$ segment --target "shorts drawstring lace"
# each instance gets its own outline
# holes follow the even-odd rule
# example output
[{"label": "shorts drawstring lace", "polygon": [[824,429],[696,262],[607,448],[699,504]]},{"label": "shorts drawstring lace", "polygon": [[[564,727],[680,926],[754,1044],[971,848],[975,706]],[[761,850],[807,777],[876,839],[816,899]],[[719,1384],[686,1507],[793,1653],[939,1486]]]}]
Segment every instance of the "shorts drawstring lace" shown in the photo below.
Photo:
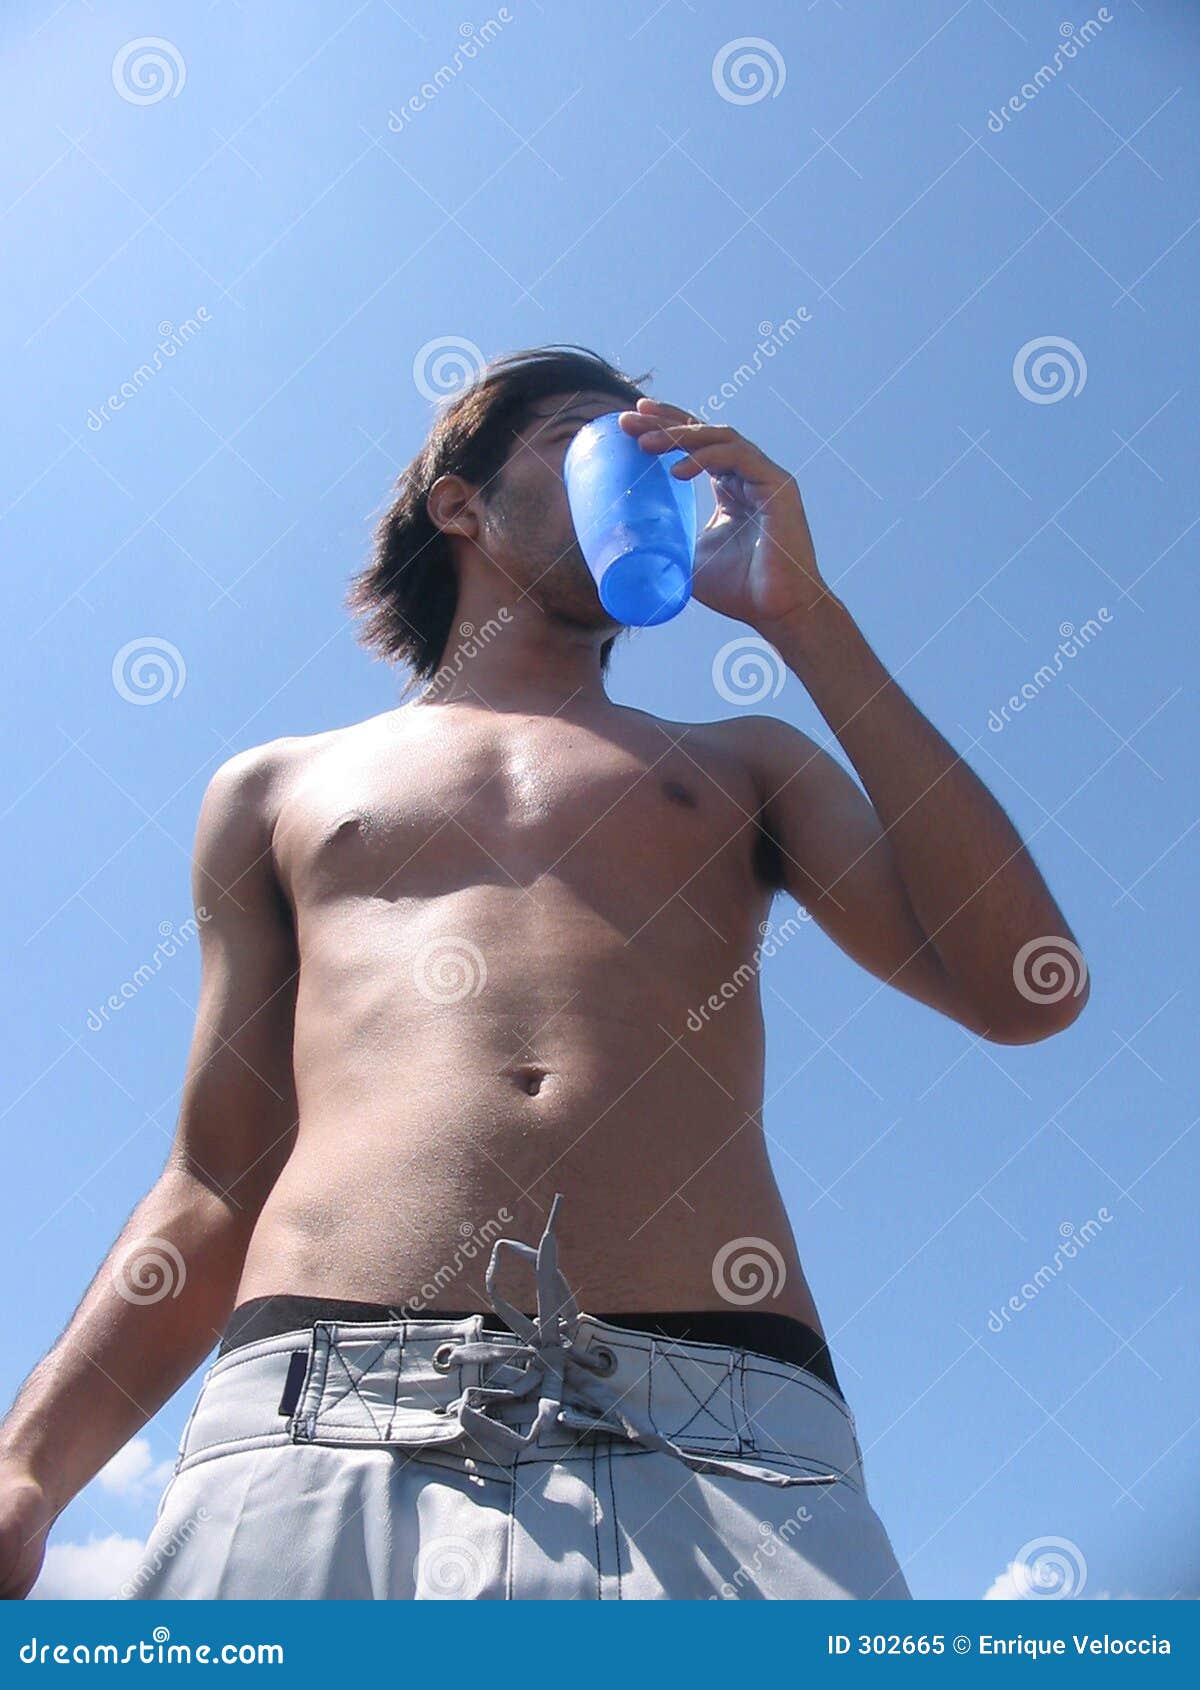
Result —
[{"label": "shorts drawstring lace", "polygon": [[[455,1416],[483,1450],[506,1465],[537,1444],[542,1433],[564,1419],[564,1410],[591,1414],[588,1430],[607,1431],[651,1449],[672,1455],[696,1471],[753,1479],[780,1486],[835,1483],[840,1474],[787,1474],[732,1459],[684,1450],[626,1407],[620,1394],[602,1383],[599,1375],[610,1370],[602,1356],[577,1346],[580,1310],[558,1264],[558,1251],[553,1229],[563,1196],[556,1194],[538,1248],[509,1239],[495,1240],[486,1274],[486,1288],[493,1308],[520,1341],[486,1337],[445,1347],[444,1365],[496,1363],[486,1385],[469,1384],[444,1412]],[[532,1319],[510,1305],[495,1287],[499,1265],[505,1249],[535,1266],[537,1313]],[[538,1408],[531,1427],[523,1434],[493,1416],[493,1409],[530,1398],[538,1392]]]}]

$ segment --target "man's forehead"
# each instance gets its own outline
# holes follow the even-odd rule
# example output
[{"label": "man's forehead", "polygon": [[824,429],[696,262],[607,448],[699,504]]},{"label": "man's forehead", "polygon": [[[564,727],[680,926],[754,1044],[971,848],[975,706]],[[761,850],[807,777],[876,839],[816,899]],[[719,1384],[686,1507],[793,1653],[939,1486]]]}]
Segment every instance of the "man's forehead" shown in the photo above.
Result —
[{"label": "man's forehead", "polygon": [[634,401],[618,395],[597,390],[585,390],[575,392],[543,396],[530,405],[530,429],[536,429],[551,421],[576,421],[585,422],[605,413],[634,408]]}]

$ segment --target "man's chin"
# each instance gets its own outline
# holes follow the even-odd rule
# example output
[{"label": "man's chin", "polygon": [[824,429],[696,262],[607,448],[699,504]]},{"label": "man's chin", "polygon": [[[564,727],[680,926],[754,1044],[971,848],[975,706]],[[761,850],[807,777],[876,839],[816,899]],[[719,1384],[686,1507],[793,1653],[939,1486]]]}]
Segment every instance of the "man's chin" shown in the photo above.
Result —
[{"label": "man's chin", "polygon": [[565,629],[581,633],[595,634],[606,638],[620,632],[625,625],[616,621],[605,611],[597,598],[594,606],[571,606],[560,603],[543,607],[548,618]]},{"label": "man's chin", "polygon": [[543,609],[548,616],[562,624],[584,631],[608,635],[617,633],[624,625],[613,619],[601,602],[594,578],[580,554],[577,563],[567,560],[550,576],[544,577],[538,597]]}]

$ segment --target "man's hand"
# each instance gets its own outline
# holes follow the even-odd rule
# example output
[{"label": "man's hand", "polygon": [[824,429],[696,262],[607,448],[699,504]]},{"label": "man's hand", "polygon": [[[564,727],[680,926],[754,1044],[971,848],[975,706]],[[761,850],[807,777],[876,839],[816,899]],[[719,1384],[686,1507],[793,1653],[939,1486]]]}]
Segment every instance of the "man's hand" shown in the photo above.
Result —
[{"label": "man's hand", "polygon": [[26,1598],[36,1581],[43,1563],[47,1535],[55,1517],[54,1507],[40,1485],[21,1469],[0,1462],[0,1599],[10,1600]]},{"label": "man's hand", "polygon": [[643,397],[635,410],[621,413],[621,426],[649,453],[658,454],[681,448],[689,454],[670,469],[676,479],[689,480],[706,471],[711,479],[717,507],[697,541],[693,587],[695,598],[718,612],[744,621],[768,636],[773,625],[794,623],[831,595],[819,572],[801,497],[794,478],[731,428],[700,424],[686,410]]}]

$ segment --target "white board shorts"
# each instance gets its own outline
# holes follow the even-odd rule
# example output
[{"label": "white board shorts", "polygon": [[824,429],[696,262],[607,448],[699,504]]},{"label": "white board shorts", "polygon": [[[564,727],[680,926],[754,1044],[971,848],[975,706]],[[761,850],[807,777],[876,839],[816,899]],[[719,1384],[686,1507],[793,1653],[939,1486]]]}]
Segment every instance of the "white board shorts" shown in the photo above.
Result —
[{"label": "white board shorts", "polygon": [[[130,1599],[500,1600],[903,1599],[911,1596],[883,1526],[869,1502],[853,1415],[840,1394],[803,1368],[738,1347],[674,1340],[605,1323],[575,1309],[555,1264],[549,1225],[538,1252],[539,1314],[531,1320],[492,1295],[513,1332],[483,1331],[483,1317],[322,1323],[233,1348],[207,1370],[141,1562],[121,1592]],[[500,1239],[502,1245],[534,1259],[532,1247]],[[566,1292],[544,1316],[554,1284]]]},{"label": "white board shorts", "polygon": [[[778,1474],[819,1479],[789,1486],[691,1469],[675,1457],[612,1434],[556,1428],[510,1466],[445,1435],[456,1421],[438,1413],[460,1389],[454,1375],[434,1369],[432,1357],[443,1343],[471,1339],[470,1322],[319,1326],[233,1349],[207,1372],[140,1567],[124,1590],[132,1599],[724,1599],[904,1598],[910,1595],[883,1527],[867,1498],[853,1417],[840,1396],[804,1370],[745,1350],[675,1342],[581,1318],[581,1338],[619,1357],[611,1382],[631,1397],[661,1431],[689,1453],[730,1456]],[[278,1413],[294,1354],[307,1374],[296,1413]]]}]

